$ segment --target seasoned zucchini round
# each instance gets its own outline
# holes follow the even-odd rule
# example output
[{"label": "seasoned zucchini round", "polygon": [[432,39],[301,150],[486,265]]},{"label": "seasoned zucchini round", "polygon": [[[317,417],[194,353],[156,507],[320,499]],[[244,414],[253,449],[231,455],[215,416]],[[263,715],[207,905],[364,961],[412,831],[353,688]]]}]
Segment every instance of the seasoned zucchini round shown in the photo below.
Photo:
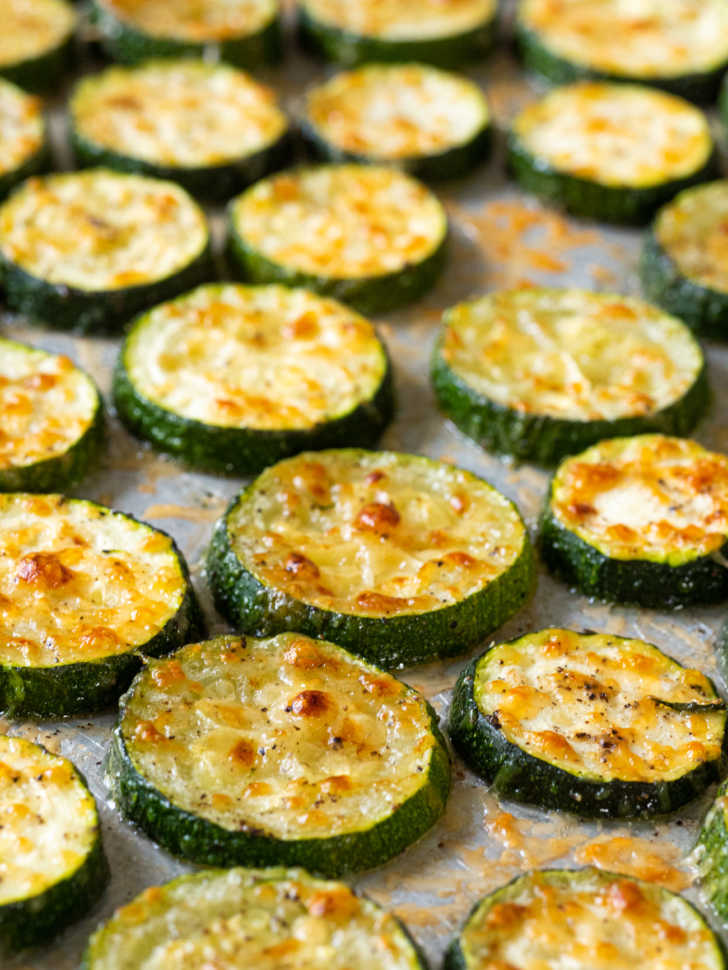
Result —
[{"label": "seasoned zucchini round", "polygon": [[99,75],[86,77],[78,83],[70,102],[72,143],[78,160],[85,165],[101,164],[124,171],[132,171],[174,180],[192,193],[211,200],[224,200],[286,162],[290,151],[288,123],[271,90],[241,71],[229,66],[192,60],[155,60],[135,68],[111,67]]},{"label": "seasoned zucchini round", "polygon": [[698,869],[703,892],[722,921],[728,921],[728,782],[724,782],[719,789],[715,799],[704,820],[693,857]]},{"label": "seasoned zucchini round", "polygon": [[194,466],[245,475],[256,473],[279,460],[306,449],[349,444],[373,446],[391,418],[394,404],[391,369],[386,350],[369,322],[341,304],[303,290],[274,285],[254,287],[231,284],[210,284],[155,308],[135,321],[122,349],[114,376],[114,397],[118,415],[133,432]]},{"label": "seasoned zucchini round", "polygon": [[679,97],[638,85],[583,81],[557,89],[523,110],[516,118],[509,136],[509,162],[512,172],[523,187],[579,216],[611,222],[643,223],[657,207],[688,186],[706,180],[715,169],[715,151],[707,119],[701,111]]},{"label": "seasoned zucchini round", "polygon": [[4,198],[15,185],[44,168],[48,159],[45,125],[42,110],[42,101],[28,94],[9,82],[0,79],[0,144],[2,148],[0,155],[0,199]]},{"label": "seasoned zucchini round", "polygon": [[239,630],[260,636],[292,630],[330,639],[377,664],[390,668],[457,654],[480,642],[522,606],[533,582],[533,553],[523,521],[514,505],[486,482],[461,469],[422,457],[395,453],[344,449],[302,454],[267,469],[234,500],[214,532],[208,558],[208,574],[219,608]]},{"label": "seasoned zucchini round", "polygon": [[142,664],[142,657],[163,654],[200,634],[201,618],[185,563],[170,536],[130,517],[91,502],[50,495],[11,493],[0,495],[0,709],[13,716],[52,717],[100,709],[116,700]]},{"label": "seasoned zucchini round", "polygon": [[516,33],[525,65],[558,84],[589,77],[648,83],[693,100],[714,101],[728,63],[728,3],[724,0],[660,0],[560,0],[521,0],[518,9]]},{"label": "seasoned zucchini round", "polygon": [[2,878],[0,882],[0,955],[47,942],[68,924],[81,916],[96,902],[108,879],[108,866],[103,851],[96,805],[81,775],[70,762],[25,739],[0,735],[0,857],[2,861]]},{"label": "seasoned zucchini round", "polygon": [[490,51],[495,41],[496,34],[497,0],[420,0],[414,4],[409,0],[359,0],[355,4],[348,0],[299,0],[300,27],[304,43],[318,53],[331,60],[350,65],[373,61],[419,61],[446,67],[459,67],[463,62],[481,58]]},{"label": "seasoned zucchini round", "polygon": [[65,356],[53,354],[5,339],[0,339],[0,413],[2,417],[2,432],[0,436],[0,491],[46,491],[66,488],[83,478],[100,449],[103,438],[103,411],[100,395],[93,381]]},{"label": "seasoned zucchini round", "polygon": [[619,295],[592,293],[584,290],[527,288],[497,292],[447,310],[432,360],[432,380],[439,405],[461,430],[490,450],[549,465],[608,436],[657,431],[681,435],[689,433],[707,406],[709,393],[703,352],[683,323],[640,300]]},{"label": "seasoned zucchini round", "polygon": [[300,865],[329,876],[371,868],[389,860],[429,830],[443,812],[450,784],[449,758],[432,709],[419,693],[333,644],[286,632],[268,640],[223,637],[184,647],[169,658],[150,663],[136,678],[122,701],[106,768],[120,811],[171,852],[193,861],[213,865]]},{"label": "seasoned zucchini round", "polygon": [[475,970],[542,967],[607,967],[611,970],[631,970],[635,967],[693,970],[726,970],[726,961],[721,941],[696,908],[683,898],[654,883],[591,868],[576,870],[543,870],[526,873],[479,901],[471,912],[459,936],[453,942],[446,956],[445,970]]},{"label": "seasoned zucchini round", "polygon": [[452,742],[469,766],[505,797],[587,817],[643,817],[673,811],[688,802],[719,778],[726,732],[726,707],[708,678],[696,670],[687,669],[647,642],[601,634],[583,634],[561,629],[546,629],[494,647],[464,668],[455,688],[448,727]]},{"label": "seasoned zucchini round", "polygon": [[659,211],[644,246],[641,264],[641,274],[643,289],[650,299],[679,317],[699,334],[720,339],[728,339],[728,238],[724,229],[728,218],[728,180],[720,180],[684,191]]},{"label": "seasoned zucchini round", "polygon": [[229,252],[234,268],[251,282],[278,282],[293,286],[303,286],[344,301],[364,313],[380,313],[417,299],[433,285],[444,264],[448,225],[444,208],[435,196],[418,181],[390,167],[346,164],[317,166],[274,175],[255,184],[230,204]]},{"label": "seasoned zucchini round", "polygon": [[190,56],[224,60],[240,67],[249,68],[278,60],[281,50],[279,7],[277,0],[184,0],[91,0],[94,19],[100,30],[104,48],[111,58],[129,64],[135,64],[152,58]]},{"label": "seasoned zucchini round", "polygon": [[336,76],[311,90],[306,97],[303,130],[309,146],[316,154],[330,160],[391,163],[423,178],[457,177],[464,174],[487,156],[491,139],[490,114],[486,98],[478,86],[466,78],[421,64],[411,63],[391,65],[368,65]]},{"label": "seasoned zucchini round", "polygon": [[660,609],[722,600],[728,596],[728,571],[724,557],[728,535],[728,457],[707,451],[694,441],[657,435],[606,440],[560,463],[552,482],[541,525],[541,551],[547,565],[587,595]]},{"label": "seasoned zucchini round", "polygon": [[0,269],[9,307],[57,327],[83,333],[113,332],[137,312],[205,280],[210,270],[209,232],[203,212],[181,187],[174,183],[101,169],[28,179],[0,208]]},{"label": "seasoned zucchini round", "polygon": [[2,0],[3,29],[0,38],[0,75],[24,88],[32,90],[45,90],[57,83],[70,64],[73,34],[76,26],[76,15],[71,4],[65,0]]},{"label": "seasoned zucchini round", "polygon": [[341,883],[317,879],[298,869],[288,870],[276,868],[256,870],[236,868],[225,871],[206,871],[183,876],[163,886],[149,888],[119,910],[90,939],[80,970],[145,970],[155,968],[232,966],[227,960],[234,953],[235,966],[267,970],[302,967],[341,970],[428,970],[403,925],[393,916]]}]

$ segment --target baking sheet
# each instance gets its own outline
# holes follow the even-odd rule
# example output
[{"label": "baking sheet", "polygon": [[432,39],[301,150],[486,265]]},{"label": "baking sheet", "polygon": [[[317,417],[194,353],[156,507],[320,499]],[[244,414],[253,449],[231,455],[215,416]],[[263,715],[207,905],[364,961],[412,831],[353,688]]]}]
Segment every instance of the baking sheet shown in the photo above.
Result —
[{"label": "baking sheet", "polygon": [[[500,287],[528,282],[640,293],[635,273],[641,233],[576,222],[525,198],[504,177],[501,143],[491,163],[464,180],[437,188],[452,219],[452,245],[449,268],[430,296],[408,310],[376,320],[394,361],[399,404],[397,417],[382,440],[381,447],[420,453],[456,463],[486,478],[517,502],[533,534],[549,476],[545,472],[487,455],[437,413],[428,381],[428,362],[441,311],[452,303]],[[656,879],[697,899],[693,869],[686,858],[711,793],[668,820],[649,823],[583,823],[570,817],[503,803],[456,760],[452,795],[444,818],[418,844],[383,868],[350,880],[404,919],[436,968],[448,942],[477,898],[530,867],[595,863]],[[112,415],[107,449],[99,470],[73,492],[135,514],[172,534],[184,551],[214,634],[227,629],[211,607],[202,564],[213,524],[245,480],[195,474],[154,453],[127,434]],[[103,781],[103,762],[114,712],[88,718],[41,724],[0,721],[0,729],[32,738],[72,759],[84,772],[100,807],[104,841],[112,872],[111,884],[93,912],[48,947],[5,964],[11,970],[74,970],[90,932],[116,908],[149,886],[194,869],[170,856],[120,819]],[[722,607],[667,613],[601,605],[568,590],[541,570],[535,595],[528,606],[496,634],[499,641],[548,625],[587,628],[650,640],[682,662],[696,666],[718,680],[711,647],[726,610]],[[3,313],[2,332],[47,349],[66,353],[93,375],[107,399],[118,340],[69,338]],[[499,126],[538,93],[504,49],[483,67],[467,72],[486,89]],[[711,412],[694,435],[709,448],[727,452],[728,348],[707,346],[714,399]],[[451,688],[465,659],[403,671],[402,677],[429,697],[442,718],[446,715]],[[266,76],[295,111],[303,86],[326,72],[324,68],[295,54],[290,43],[285,67]],[[50,113],[58,164],[68,163],[61,98]],[[224,225],[220,211],[211,213],[218,246]]]}]

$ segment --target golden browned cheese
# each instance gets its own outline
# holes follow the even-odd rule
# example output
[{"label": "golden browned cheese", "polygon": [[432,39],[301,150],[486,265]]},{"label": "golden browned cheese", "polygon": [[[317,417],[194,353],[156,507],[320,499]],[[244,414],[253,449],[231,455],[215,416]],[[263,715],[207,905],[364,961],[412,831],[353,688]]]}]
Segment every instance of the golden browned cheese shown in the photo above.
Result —
[{"label": "golden browned cheese", "polygon": [[728,292],[728,180],[719,180],[681,193],[673,201],[662,208],[657,217],[654,228],[655,237],[682,274],[698,284],[724,293]]},{"label": "golden browned cheese", "polygon": [[354,3],[349,0],[303,0],[304,7],[315,18],[327,24],[355,33],[373,36],[387,40],[417,40],[451,35],[470,31],[490,21],[496,12],[496,0],[419,0],[415,5],[409,0],[358,0]]},{"label": "golden browned cheese", "polygon": [[[45,132],[42,110],[42,103],[40,99],[27,94],[8,82],[0,79],[0,174],[17,169],[40,151],[43,145]],[[0,38],[0,51],[2,46],[2,38]]]},{"label": "golden browned cheese", "polygon": [[76,19],[72,5],[64,0],[3,0],[2,9],[3,29],[0,35],[0,66],[11,65],[42,56],[62,44],[73,32]]},{"label": "golden browned cheese", "polygon": [[278,10],[277,0],[175,0],[171,3],[167,0],[101,0],[100,5],[125,23],[150,35],[199,43],[215,43],[257,32],[273,20]]}]

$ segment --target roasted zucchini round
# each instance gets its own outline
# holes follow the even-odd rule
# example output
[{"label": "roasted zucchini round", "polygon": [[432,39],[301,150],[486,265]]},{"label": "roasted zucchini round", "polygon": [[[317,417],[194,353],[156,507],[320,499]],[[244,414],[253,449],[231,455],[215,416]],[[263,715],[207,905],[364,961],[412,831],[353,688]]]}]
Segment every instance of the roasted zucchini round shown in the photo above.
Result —
[{"label": "roasted zucchini round", "polygon": [[41,101],[7,81],[0,79],[0,179],[0,199],[4,198],[15,185],[44,168],[48,160],[48,149]]},{"label": "roasted zucchini round", "polygon": [[329,639],[388,669],[457,654],[480,642],[524,604],[533,583],[533,557],[527,532],[515,505],[488,484],[465,470],[425,458],[395,453],[346,449],[305,453],[267,469],[235,499],[215,530],[208,557],[208,574],[218,606],[239,631],[261,636],[292,630]]},{"label": "roasted zucchini round", "polygon": [[715,799],[704,820],[693,857],[698,869],[703,892],[722,921],[728,921],[728,782],[724,782],[719,789]]},{"label": "roasted zucchini round", "polygon": [[684,191],[660,210],[646,239],[641,260],[641,274],[643,289],[650,299],[680,318],[699,334],[718,339],[728,339],[728,238],[724,229],[728,218],[728,180],[720,180]]},{"label": "roasted zucchini round", "polygon": [[261,970],[304,967],[338,970],[427,970],[426,965],[403,925],[395,917],[341,883],[320,880],[299,869],[277,869],[249,870],[238,868],[222,871],[207,871],[183,876],[163,886],[149,888],[119,910],[91,937],[80,970],[146,970],[152,959],[158,968],[232,966],[227,960],[234,953],[235,966]]},{"label": "roasted zucchini round", "polygon": [[577,455],[563,460],[553,479],[541,524],[541,552],[546,565],[585,594],[607,600],[658,608],[670,608],[718,601],[728,597],[728,570],[724,557],[728,535],[728,457],[705,450],[694,441],[657,435],[606,440]]},{"label": "roasted zucchini round", "polygon": [[603,967],[612,970],[630,970],[636,966],[688,970],[725,970],[727,964],[722,943],[703,917],[687,900],[656,884],[617,874],[589,868],[578,870],[544,870],[527,872],[477,903],[446,955],[445,970],[474,970],[543,967]]},{"label": "roasted zucchini round", "polygon": [[363,313],[381,313],[421,297],[434,283],[444,264],[448,225],[444,207],[424,185],[391,167],[346,164],[317,166],[274,175],[255,184],[230,203],[229,252],[233,269],[245,279],[259,283],[276,282],[305,287],[350,304]]},{"label": "roasted zucchini round", "polygon": [[160,655],[199,635],[202,621],[186,566],[171,537],[130,517],[91,502],[50,495],[7,493],[0,496],[0,709],[10,715],[44,718],[97,710],[115,701],[142,664],[142,657]]},{"label": "roasted zucchini round", "polygon": [[168,299],[206,279],[211,272],[208,228],[203,212],[181,187],[171,182],[100,169],[30,178],[0,207],[0,271],[9,307],[56,327],[83,333],[115,332],[135,313],[161,300]]},{"label": "roasted zucchini round", "polygon": [[419,693],[335,645],[291,632],[264,641],[226,636],[184,647],[171,657],[148,664],[123,697],[107,764],[108,777],[121,812],[165,848],[188,860],[210,865],[299,865],[329,876],[372,868],[389,860],[425,833],[443,812],[450,784],[449,758],[433,711]]},{"label": "roasted zucchini round", "polygon": [[114,379],[114,398],[118,414],[130,430],[191,465],[229,473],[249,475],[302,450],[352,444],[374,446],[394,411],[392,375],[387,353],[370,322],[343,305],[303,290],[274,285],[253,287],[231,284],[210,284],[148,311],[133,324],[118,361]]},{"label": "roasted zucchini round", "polygon": [[333,161],[351,161],[393,164],[423,178],[447,178],[462,176],[486,157],[491,143],[490,113],[486,99],[479,87],[467,78],[417,63],[390,65],[372,64],[339,74],[309,91],[305,101],[302,127],[309,148],[320,157]]},{"label": "roasted zucchini round", "polygon": [[91,0],[93,18],[101,33],[102,43],[109,56],[124,63],[135,64],[152,58],[190,56],[223,60],[244,68],[252,68],[278,60],[281,53],[279,0],[228,0],[222,3],[217,0],[97,0]]},{"label": "roasted zucchini round", "polygon": [[0,855],[2,861],[2,877],[0,881],[0,956],[47,942],[71,922],[85,914],[96,902],[108,879],[108,866],[103,851],[96,805],[81,775],[70,762],[25,739],[0,735]]},{"label": "roasted zucchini round", "polygon": [[516,32],[524,64],[554,82],[563,83],[583,78],[595,78],[648,83],[692,100],[714,101],[728,63],[728,4],[723,0],[666,0],[624,3],[619,0],[521,0],[518,9]]},{"label": "roasted zucchini round", "polygon": [[71,4],[65,0],[2,0],[3,31],[0,40],[0,75],[24,88],[31,90],[45,90],[56,84],[70,65],[73,35],[76,25],[76,14]]},{"label": "roasted zucchini round", "polygon": [[432,381],[440,407],[461,430],[490,450],[549,465],[606,437],[654,431],[680,435],[689,433],[705,410],[709,396],[706,366],[701,348],[682,322],[642,301],[620,295],[593,293],[583,290],[527,288],[497,292],[447,310],[432,361]]},{"label": "roasted zucchini round", "polygon": [[89,76],[78,83],[70,102],[72,143],[77,160],[84,165],[103,165],[123,171],[138,172],[178,182],[191,193],[212,201],[226,200],[246,186],[287,162],[291,150],[289,124],[272,91],[241,71],[223,64],[209,64],[200,60],[161,60],[130,68],[112,66],[99,75]]},{"label": "roasted zucchini round", "polygon": [[103,411],[100,395],[93,381],[65,356],[53,354],[5,339],[0,339],[0,413],[2,417],[2,432],[0,436],[0,491],[45,491],[65,489],[82,479],[101,447],[103,438]]},{"label": "roasted zucchini round", "polygon": [[506,798],[587,817],[643,817],[671,812],[693,799],[720,776],[726,733],[726,707],[708,678],[694,669],[687,669],[647,642],[601,634],[583,634],[561,629],[546,629],[491,648],[464,669],[455,687],[448,731],[455,747],[469,766]]},{"label": "roasted zucchini round", "polygon": [[556,89],[522,111],[516,118],[509,135],[509,166],[522,187],[579,216],[617,223],[643,223],[657,208],[684,188],[710,178],[716,166],[714,145],[707,119],[701,111],[682,99],[645,86],[584,81]]}]

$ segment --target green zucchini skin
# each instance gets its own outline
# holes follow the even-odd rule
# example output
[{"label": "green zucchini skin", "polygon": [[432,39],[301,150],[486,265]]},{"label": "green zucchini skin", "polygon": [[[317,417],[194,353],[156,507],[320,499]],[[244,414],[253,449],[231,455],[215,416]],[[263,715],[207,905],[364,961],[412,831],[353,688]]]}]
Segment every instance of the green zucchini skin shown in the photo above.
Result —
[{"label": "green zucchini skin", "polygon": [[153,36],[117,18],[98,0],[92,0],[91,17],[101,32],[101,44],[108,56],[122,64],[136,64],[156,57],[204,57],[207,50],[219,51],[219,59],[243,68],[256,68],[279,61],[282,54],[281,18],[276,17],[258,31],[247,36],[234,38],[218,43],[203,44],[167,37]]},{"label": "green zucchini skin", "polygon": [[726,824],[724,800],[728,786],[724,782],[718,790],[716,797],[703,822],[695,851],[702,890],[714,910],[724,922],[728,919],[728,828]]},{"label": "green zucchini skin", "polygon": [[[491,785],[503,797],[553,810],[570,812],[584,818],[647,817],[671,812],[691,801],[720,777],[722,763],[705,763],[679,779],[656,783],[632,782],[615,779],[607,782],[580,777],[535,757],[508,740],[498,726],[497,719],[483,714],[474,697],[474,681],[478,664],[485,653],[470,662],[460,675],[453,692],[448,731],[454,748],[472,770]],[[724,733],[722,762],[728,752],[728,738]]]},{"label": "green zucchini skin", "polygon": [[431,367],[431,380],[439,407],[462,432],[490,451],[547,466],[553,466],[566,456],[580,451],[605,438],[627,436],[651,431],[680,436],[688,435],[706,411],[710,400],[707,368],[704,364],[697,378],[681,399],[653,414],[622,418],[578,421],[518,411],[483,396],[458,375],[441,356],[442,336],[434,349]]},{"label": "green zucchini skin", "polygon": [[72,33],[58,45],[46,51],[41,55],[11,64],[0,66],[0,76],[28,91],[39,93],[46,93],[53,90],[73,65],[75,43],[74,36]]}]

